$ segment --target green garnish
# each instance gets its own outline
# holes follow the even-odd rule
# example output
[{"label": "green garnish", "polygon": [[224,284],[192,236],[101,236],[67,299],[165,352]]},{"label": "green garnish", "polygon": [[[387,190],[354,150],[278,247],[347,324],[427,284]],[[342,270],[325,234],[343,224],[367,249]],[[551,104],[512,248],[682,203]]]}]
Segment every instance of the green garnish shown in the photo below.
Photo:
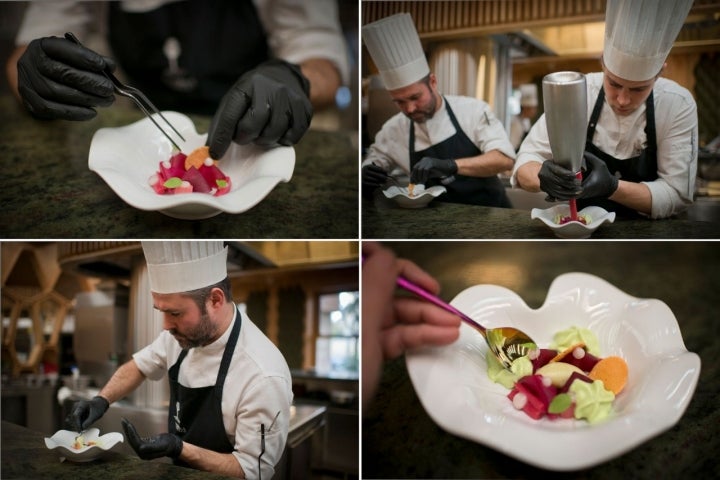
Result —
[{"label": "green garnish", "polygon": [[218,179],[217,178],[216,183],[219,188],[225,188],[228,186],[228,182],[224,179]]},{"label": "green garnish", "polygon": [[167,188],[176,188],[181,186],[182,185],[182,181],[180,178],[176,177],[172,177],[164,182],[163,186]]},{"label": "green garnish", "polygon": [[565,411],[571,406],[572,402],[571,396],[566,393],[562,393],[555,396],[551,402],[548,407],[548,413],[553,414],[560,414]]}]

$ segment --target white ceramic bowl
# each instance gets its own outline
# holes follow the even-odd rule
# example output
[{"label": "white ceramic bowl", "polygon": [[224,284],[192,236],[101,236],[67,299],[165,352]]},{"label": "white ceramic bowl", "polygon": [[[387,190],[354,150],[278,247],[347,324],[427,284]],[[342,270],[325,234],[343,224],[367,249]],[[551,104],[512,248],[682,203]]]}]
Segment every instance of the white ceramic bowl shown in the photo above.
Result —
[{"label": "white ceramic bowl", "polygon": [[427,189],[422,185],[415,185],[412,198],[410,195],[407,187],[392,186],[382,192],[388,198],[394,200],[397,205],[404,208],[424,208],[433,200],[440,195],[446,192],[445,186],[433,186]]},{"label": "white ceramic bowl", "polygon": [[[147,117],[132,124],[123,127],[99,129],[93,136],[89,154],[89,169],[99,174],[112,189],[129,205],[142,210],[159,211],[169,216],[184,219],[199,219],[212,217],[222,212],[237,214],[250,209],[266,197],[279,182],[288,182],[292,176],[295,163],[295,153],[292,147],[265,148],[252,145],[238,145],[233,142],[225,155],[220,161],[219,168],[231,178],[231,191],[218,197],[203,193],[191,193],[172,195],[158,195],[147,182],[158,169],[159,162],[169,159],[172,153],[172,145]],[[207,134],[198,135],[192,122],[187,116],[174,112],[163,112],[164,116],[172,123],[185,138],[187,142],[179,144],[187,155],[196,148],[205,144]]]},{"label": "white ceramic bowl", "polygon": [[80,463],[92,461],[99,458],[106,452],[112,449],[115,445],[124,441],[123,435],[117,432],[113,432],[100,436],[98,428],[90,428],[82,435],[86,442],[97,442],[97,445],[87,446],[77,449],[72,446],[79,432],[64,430],[57,431],[52,437],[45,437],[45,443],[47,448],[55,451],[61,458]]},{"label": "white ceramic bowl", "polygon": [[448,346],[416,350],[406,355],[407,368],[418,397],[430,417],[441,427],[451,433],[480,443],[532,465],[550,470],[565,471],[587,468],[617,457],[670,428],[681,418],[693,395],[700,372],[700,358],[686,350],[677,321],[668,306],[660,300],[633,298],[598,277],[581,273],[569,273],[557,277],[551,285],[545,303],[534,311],[515,293],[503,287],[491,285],[479,285],[464,290],[450,303],[487,327],[512,326],[525,331],[542,347],[550,344],[555,333],[572,326],[587,327],[598,336],[602,356],[616,355],[625,359],[629,368],[628,384],[615,400],[613,417],[592,426],[582,420],[534,420],[515,408],[507,397],[508,389],[487,379],[486,351],[486,343],[476,330],[462,324],[460,339]]},{"label": "white ceramic bowl", "polygon": [[565,204],[561,204],[545,209],[532,208],[531,213],[531,219],[538,219],[550,227],[555,235],[560,238],[571,239],[580,239],[589,238],[596,229],[605,222],[612,223],[616,217],[615,212],[608,212],[603,208],[596,206],[589,206],[579,211],[578,214],[589,216],[591,221],[587,225],[580,222],[569,222],[561,225],[557,223],[558,216],[570,216],[570,210],[569,205]]}]

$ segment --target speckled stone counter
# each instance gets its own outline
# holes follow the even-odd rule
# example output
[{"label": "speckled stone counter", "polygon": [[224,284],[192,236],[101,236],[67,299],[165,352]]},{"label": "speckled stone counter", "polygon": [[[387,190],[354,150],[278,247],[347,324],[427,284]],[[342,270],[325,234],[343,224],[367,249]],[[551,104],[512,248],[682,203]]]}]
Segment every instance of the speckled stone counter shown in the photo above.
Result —
[{"label": "speckled stone counter", "polygon": [[392,242],[391,246],[400,256],[412,259],[436,277],[442,286],[441,296],[449,300],[466,288],[481,283],[498,284],[518,293],[532,309],[541,307],[553,279],[562,273],[580,271],[597,275],[634,297],[661,299],[676,316],[687,349],[698,354],[702,362],[700,377],[695,393],[685,413],[675,426],[616,458],[590,469],[561,473],[544,471],[514,459],[488,447],[447,433],[433,422],[420,403],[407,372],[404,357],[387,363],[375,401],[363,415],[362,434],[362,478],[447,478],[660,479],[685,479],[718,478],[720,474],[720,437],[717,432],[720,421],[720,335],[717,295],[720,290],[720,255],[717,242],[429,242]]},{"label": "speckled stone counter", "polygon": [[[530,218],[530,211],[524,210],[475,206],[433,201],[426,208],[408,209],[399,207],[394,203],[377,192],[373,199],[362,199],[362,239],[555,239],[552,230],[541,222]],[[684,238],[693,239],[720,238],[720,223],[695,221],[678,218],[658,220],[617,218],[614,222],[601,225],[592,235],[592,239],[663,239]]]},{"label": "speckled stone counter", "polygon": [[218,480],[231,478],[212,474],[157,461],[144,461],[136,457],[128,456],[111,451],[101,458],[91,462],[83,463],[61,462],[57,454],[46,448],[44,441],[45,435],[11,423],[3,421],[1,426],[2,434],[2,479],[35,480],[67,480],[88,479],[121,480],[155,479],[160,480]]},{"label": "speckled stone counter", "polygon": [[[49,238],[299,238],[358,238],[357,149],[346,132],[309,131],[295,148],[296,154],[295,170],[289,183],[281,183],[260,203],[246,212],[235,215],[223,213],[205,220],[179,220],[157,212],[138,210],[128,205],[94,172],[88,170],[88,153],[93,134],[100,128],[128,125],[142,118],[142,113],[119,102],[112,107],[99,109],[98,117],[88,122],[53,121],[47,122],[34,120],[13,97],[0,94],[0,172],[0,238],[44,239]],[[206,132],[211,118],[191,116],[199,132]]]}]

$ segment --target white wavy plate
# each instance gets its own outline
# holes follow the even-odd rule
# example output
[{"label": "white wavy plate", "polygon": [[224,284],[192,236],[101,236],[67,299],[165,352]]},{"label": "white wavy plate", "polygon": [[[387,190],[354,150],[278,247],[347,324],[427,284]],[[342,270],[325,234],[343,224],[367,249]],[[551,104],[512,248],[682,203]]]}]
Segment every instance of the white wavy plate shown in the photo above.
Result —
[{"label": "white wavy plate", "polygon": [[560,204],[547,209],[532,208],[531,213],[531,219],[538,219],[550,227],[556,236],[560,238],[571,239],[580,239],[589,238],[596,229],[605,222],[612,223],[616,216],[615,212],[608,212],[603,208],[596,206],[590,206],[583,209],[577,213],[590,216],[591,222],[587,225],[580,222],[569,222],[561,225],[555,222],[557,215],[570,216],[570,209],[568,204]]},{"label": "white wavy plate", "polygon": [[[200,219],[212,217],[222,212],[237,214],[248,210],[265,198],[279,182],[288,182],[292,176],[295,163],[295,153],[292,147],[265,148],[252,145],[238,145],[233,142],[225,155],[220,161],[219,167],[231,178],[231,191],[218,197],[203,193],[192,193],[172,195],[158,195],[148,183],[149,177],[158,170],[159,162],[169,159],[172,153],[172,145],[152,123],[147,117],[132,124],[123,127],[99,129],[92,138],[89,155],[89,169],[99,174],[112,189],[129,205],[142,210],[159,211],[169,216],[184,219]],[[191,120],[183,114],[166,111],[162,113],[185,138],[187,142],[179,144],[187,155],[194,149],[205,144],[207,134],[198,135]],[[159,117],[155,116],[159,123],[163,124]]]},{"label": "white wavy plate", "polygon": [[565,471],[586,468],[617,457],[673,426],[683,414],[693,395],[700,372],[700,358],[686,350],[677,321],[668,306],[659,300],[633,298],[596,276],[580,273],[569,273],[557,277],[550,287],[545,303],[534,311],[515,293],[503,287],[491,285],[478,285],[464,290],[450,303],[487,327],[512,326],[525,331],[541,346],[549,346],[555,333],[572,326],[586,327],[595,332],[599,340],[602,356],[617,355],[625,359],[629,367],[629,379],[624,391],[617,396],[614,404],[615,414],[605,422],[591,426],[581,420],[534,420],[514,408],[507,398],[508,390],[488,379],[485,358],[487,347],[481,336],[469,326],[462,325],[460,338],[450,346],[416,350],[406,355],[407,368],[420,401],[431,418],[441,427],[451,433],[480,443],[527,463],[550,470]]},{"label": "white wavy plate", "polygon": [[51,437],[45,437],[45,443],[47,448],[53,450],[62,458],[79,463],[92,461],[98,458],[108,451],[112,449],[115,445],[124,441],[123,435],[117,432],[113,432],[100,436],[98,428],[90,428],[83,435],[86,442],[94,441],[98,441],[101,443],[95,446],[86,446],[80,449],[75,449],[71,447],[75,439],[78,435],[78,432],[63,430],[58,431]]},{"label": "white wavy plate", "polygon": [[392,186],[382,192],[386,197],[395,201],[398,206],[405,208],[422,208],[428,205],[433,199],[446,192],[445,186],[433,186],[427,189],[420,185],[416,185],[413,197],[410,196],[407,187]]}]

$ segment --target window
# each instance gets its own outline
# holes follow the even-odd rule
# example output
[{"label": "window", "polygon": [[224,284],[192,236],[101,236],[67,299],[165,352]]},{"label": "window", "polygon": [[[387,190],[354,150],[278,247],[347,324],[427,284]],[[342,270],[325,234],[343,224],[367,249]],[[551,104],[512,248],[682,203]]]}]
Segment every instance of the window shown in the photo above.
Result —
[{"label": "window", "polygon": [[343,376],[357,376],[359,368],[359,291],[350,291],[319,295],[319,320],[318,337],[316,341],[316,371],[320,373]]}]

